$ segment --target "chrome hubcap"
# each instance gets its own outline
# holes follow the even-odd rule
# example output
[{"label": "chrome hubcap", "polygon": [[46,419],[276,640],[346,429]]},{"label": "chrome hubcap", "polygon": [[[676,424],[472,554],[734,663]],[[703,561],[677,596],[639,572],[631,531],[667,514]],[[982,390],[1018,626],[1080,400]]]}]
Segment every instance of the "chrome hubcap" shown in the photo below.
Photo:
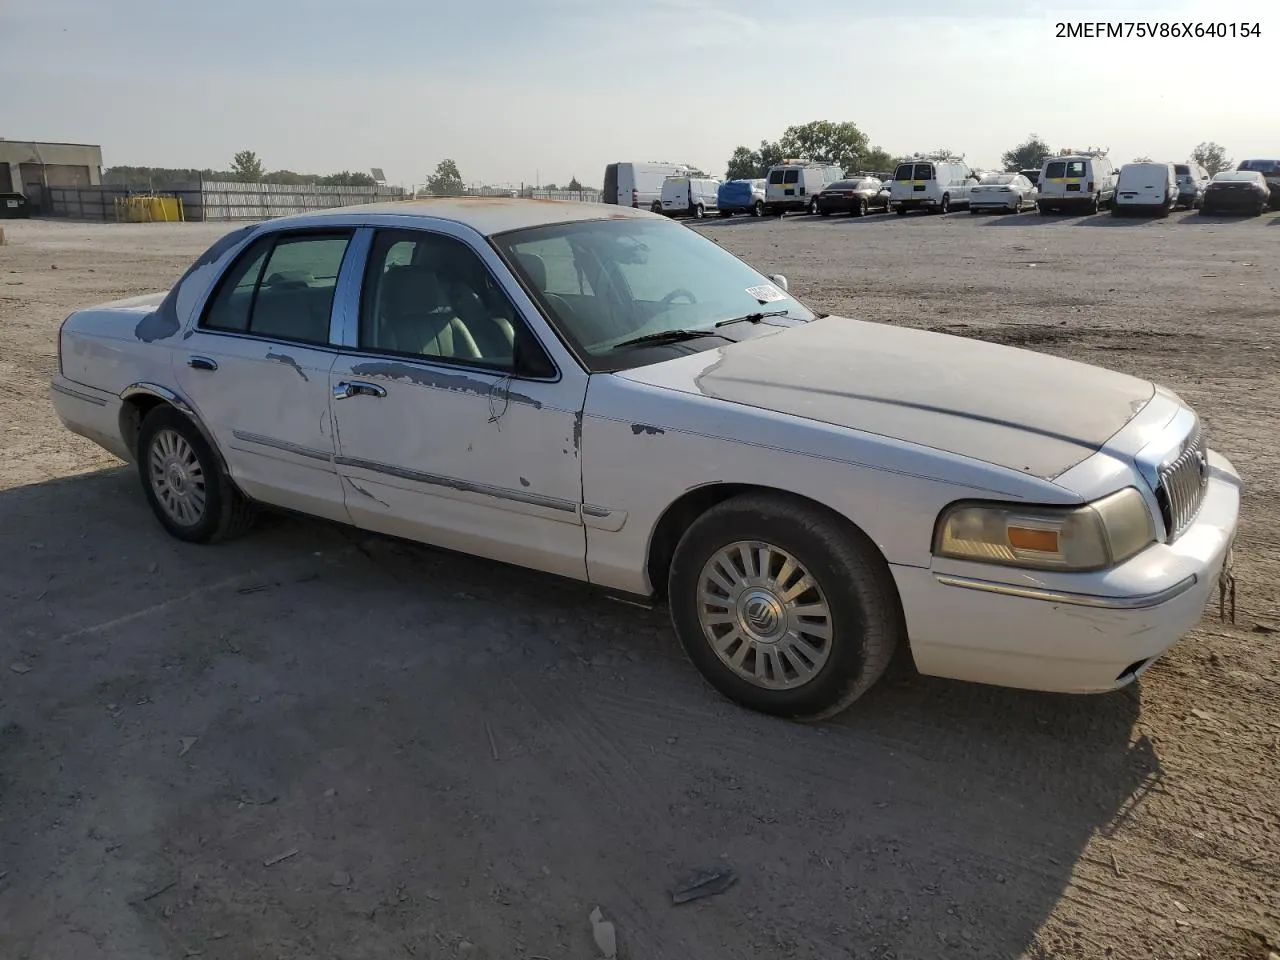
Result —
[{"label": "chrome hubcap", "polygon": [[721,661],[743,679],[766,689],[793,689],[812,680],[829,659],[833,633],[831,609],[820,586],[792,555],[774,545],[757,541],[739,541],[726,546],[711,557],[701,571],[698,588],[698,614],[704,635]]},{"label": "chrome hubcap", "polygon": [[152,441],[149,456],[151,485],[160,506],[172,520],[185,526],[195,525],[203,517],[206,501],[206,487],[204,470],[195,452],[187,440],[174,430],[166,429],[158,432]]}]

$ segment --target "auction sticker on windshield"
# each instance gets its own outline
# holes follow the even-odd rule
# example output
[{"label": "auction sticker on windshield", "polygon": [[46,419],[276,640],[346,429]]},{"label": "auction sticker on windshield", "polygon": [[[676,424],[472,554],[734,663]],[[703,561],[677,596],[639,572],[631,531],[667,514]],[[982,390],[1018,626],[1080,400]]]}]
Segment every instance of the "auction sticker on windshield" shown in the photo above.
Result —
[{"label": "auction sticker on windshield", "polygon": [[765,284],[746,288],[746,292],[762,303],[771,302],[786,299],[788,295],[772,284]]}]

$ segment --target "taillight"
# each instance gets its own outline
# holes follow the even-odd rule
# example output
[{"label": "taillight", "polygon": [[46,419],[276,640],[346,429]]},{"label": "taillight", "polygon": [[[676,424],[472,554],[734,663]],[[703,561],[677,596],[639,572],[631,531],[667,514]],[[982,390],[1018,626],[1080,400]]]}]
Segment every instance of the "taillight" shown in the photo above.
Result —
[{"label": "taillight", "polygon": [[1094,181],[1088,181],[1087,188],[1088,192],[1094,192]]},{"label": "taillight", "polygon": [[638,208],[638,189],[633,188],[632,193],[632,206]]}]

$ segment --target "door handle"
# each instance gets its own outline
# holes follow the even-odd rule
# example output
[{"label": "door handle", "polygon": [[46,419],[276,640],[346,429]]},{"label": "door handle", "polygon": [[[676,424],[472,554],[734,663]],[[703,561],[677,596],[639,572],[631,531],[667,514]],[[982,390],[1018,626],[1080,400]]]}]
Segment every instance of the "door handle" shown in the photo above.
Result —
[{"label": "door handle", "polygon": [[194,369],[210,371],[217,371],[218,365],[213,359],[201,356],[192,356],[188,358],[187,365]]},{"label": "door handle", "polygon": [[348,398],[356,396],[367,396],[377,398],[385,398],[387,394],[385,388],[375,384],[356,381],[339,381],[333,387],[333,396],[335,400]]}]

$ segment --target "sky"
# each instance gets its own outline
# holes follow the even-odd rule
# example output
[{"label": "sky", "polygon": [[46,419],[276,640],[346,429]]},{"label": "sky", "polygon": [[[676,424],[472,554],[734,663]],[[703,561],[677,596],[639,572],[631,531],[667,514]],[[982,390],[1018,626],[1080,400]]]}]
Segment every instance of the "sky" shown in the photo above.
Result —
[{"label": "sky", "polygon": [[[443,158],[455,159],[467,183],[602,183],[605,164],[629,159],[686,162],[720,175],[734,147],[777,138],[788,125],[816,120],[853,121],[878,145],[897,155],[948,147],[979,168],[997,167],[1001,153],[1036,132],[1056,148],[1107,147],[1118,163],[1140,155],[1181,162],[1200,141],[1217,141],[1235,158],[1280,155],[1280,127],[1271,108],[1280,43],[1280,4],[1209,4],[1187,0],[1035,0],[914,0],[909,4],[848,0],[441,0],[390,0],[364,5],[346,0],[222,0],[218,5],[181,0],[0,0],[0,138],[100,143],[105,164],[227,168],[236,150],[253,149],[268,168],[320,173],[381,167],[392,184],[419,185]],[[1261,26],[1262,37],[1058,39],[1055,24],[1062,21],[1206,22],[1230,13]]]}]

